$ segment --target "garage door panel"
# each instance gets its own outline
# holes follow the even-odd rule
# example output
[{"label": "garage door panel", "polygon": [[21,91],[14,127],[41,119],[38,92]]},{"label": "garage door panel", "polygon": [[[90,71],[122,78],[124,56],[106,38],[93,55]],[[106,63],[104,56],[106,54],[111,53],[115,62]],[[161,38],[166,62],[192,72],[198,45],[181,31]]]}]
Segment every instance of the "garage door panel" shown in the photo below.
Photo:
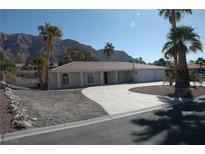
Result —
[{"label": "garage door panel", "polygon": [[137,77],[137,80],[135,81],[140,82],[145,82],[154,81],[154,71],[152,70],[139,70],[136,77]]}]

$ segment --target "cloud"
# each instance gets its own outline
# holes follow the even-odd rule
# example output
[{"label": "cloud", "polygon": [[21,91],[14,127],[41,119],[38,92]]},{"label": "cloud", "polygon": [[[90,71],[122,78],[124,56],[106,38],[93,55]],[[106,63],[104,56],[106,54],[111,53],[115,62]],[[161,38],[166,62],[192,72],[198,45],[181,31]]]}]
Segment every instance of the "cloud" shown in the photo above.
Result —
[{"label": "cloud", "polygon": [[140,12],[137,12],[136,15],[139,16],[141,15]]},{"label": "cloud", "polygon": [[129,28],[135,28],[136,26],[136,22],[135,21],[131,21],[129,26],[131,27]]}]

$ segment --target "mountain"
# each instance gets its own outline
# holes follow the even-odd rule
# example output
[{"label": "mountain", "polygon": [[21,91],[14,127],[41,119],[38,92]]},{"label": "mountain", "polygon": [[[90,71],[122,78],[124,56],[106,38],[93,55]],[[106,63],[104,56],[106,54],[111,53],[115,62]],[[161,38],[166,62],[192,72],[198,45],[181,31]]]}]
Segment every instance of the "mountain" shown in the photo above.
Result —
[{"label": "mountain", "polygon": [[[3,53],[4,57],[10,61],[21,63],[25,62],[29,60],[33,57],[35,56],[39,56],[43,51],[44,47],[44,43],[42,39],[38,36],[36,36],[28,34],[21,33],[13,34],[0,33],[0,49]],[[59,62],[60,60],[63,56],[67,49],[72,48],[78,48],[87,53],[88,53],[94,58],[100,61],[119,61],[126,62],[134,58],[130,56],[124,51],[115,50],[114,54],[109,58],[104,55],[103,53],[103,49],[99,50],[94,49],[92,46],[86,45],[74,40],[68,39],[63,39],[65,40],[60,39],[56,39],[53,43],[53,47],[51,61],[54,62]],[[134,59],[135,62],[141,63],[145,63],[144,62],[137,59]]]}]

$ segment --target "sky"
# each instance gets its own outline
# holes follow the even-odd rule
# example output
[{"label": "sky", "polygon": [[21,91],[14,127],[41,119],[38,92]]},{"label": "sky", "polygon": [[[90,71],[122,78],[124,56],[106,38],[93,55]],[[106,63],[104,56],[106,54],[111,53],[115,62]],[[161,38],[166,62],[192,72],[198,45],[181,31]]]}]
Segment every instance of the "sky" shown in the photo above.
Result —
[{"label": "sky", "polygon": [[[63,39],[72,39],[84,44],[90,45],[96,49],[100,49],[104,48],[105,42],[111,41],[116,49],[125,51],[134,58],[142,57],[145,62],[152,62],[164,56],[161,50],[163,45],[166,41],[166,36],[170,28],[170,25],[168,21],[158,15],[158,10],[73,10],[69,10],[0,10],[0,31],[8,34],[15,33],[26,33],[36,35],[38,35],[37,27],[49,21],[52,24],[61,28],[63,32]],[[178,25],[190,25],[194,27],[196,31],[200,36],[205,49],[205,10],[193,10],[193,15],[185,15],[182,20]],[[205,57],[205,50],[203,53],[191,54],[187,55],[187,60],[194,60],[200,57]]]}]

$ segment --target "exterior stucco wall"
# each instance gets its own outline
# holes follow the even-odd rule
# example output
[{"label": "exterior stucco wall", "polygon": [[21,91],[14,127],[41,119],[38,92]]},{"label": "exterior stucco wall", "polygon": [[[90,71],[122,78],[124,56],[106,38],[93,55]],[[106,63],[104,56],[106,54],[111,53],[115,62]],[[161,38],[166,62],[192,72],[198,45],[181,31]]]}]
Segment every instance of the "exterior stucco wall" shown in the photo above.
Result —
[{"label": "exterior stucco wall", "polygon": [[[144,82],[159,81],[164,80],[166,74],[164,69],[137,69],[139,70],[131,71],[117,71],[118,77],[118,81],[117,83],[127,83],[132,81],[137,82]],[[73,88],[82,87],[81,85],[81,81],[80,72],[70,72],[72,73],[67,73],[69,76],[69,85],[62,85],[62,77],[63,73],[59,73],[59,82],[57,77],[58,77],[57,73],[50,73],[49,88],[50,89],[58,89],[58,81],[59,83],[60,89],[69,88]],[[104,73],[103,71],[101,76],[101,72],[84,72],[82,73],[83,77],[83,87],[89,86],[93,86],[100,85],[104,84]],[[116,84],[116,73],[115,71],[111,71],[113,72],[108,72],[108,84]],[[92,83],[88,83],[88,76],[87,78],[88,73],[92,73],[94,77],[94,82]],[[101,80],[102,77],[102,82]]]},{"label": "exterior stucco wall", "polygon": [[119,71],[118,74],[118,83],[125,83],[130,82],[132,78],[131,73],[131,71]]},{"label": "exterior stucco wall", "polygon": [[[69,84],[67,85],[63,85],[62,82],[62,75],[65,73],[59,73],[59,82],[58,80],[57,73],[52,73],[48,74],[50,75],[49,85],[49,89],[59,89],[70,88],[74,88],[79,87],[81,86],[80,79],[80,73],[78,72],[74,72],[70,73],[66,73],[69,75]],[[59,87],[61,88],[58,88],[58,81],[59,83]]]},{"label": "exterior stucco wall", "polygon": [[69,75],[70,80],[68,85],[63,85],[62,82],[62,77],[63,73],[60,73],[60,83],[59,81],[60,85],[60,88],[73,88],[80,87],[81,86],[80,81],[80,73],[78,72],[74,72],[70,73],[66,73]]},{"label": "exterior stucco wall", "polygon": [[115,72],[108,72],[108,84],[112,84],[116,83],[115,77],[116,79],[115,74]]},{"label": "exterior stucco wall", "polygon": [[49,89],[57,89],[58,88],[57,83],[57,73],[49,73]]},{"label": "exterior stucco wall", "polygon": [[[100,72],[83,72],[83,78],[84,86],[88,86],[101,85],[101,83]],[[92,73],[94,77],[94,82],[92,83],[88,83],[88,78],[87,77],[88,73]]]}]

